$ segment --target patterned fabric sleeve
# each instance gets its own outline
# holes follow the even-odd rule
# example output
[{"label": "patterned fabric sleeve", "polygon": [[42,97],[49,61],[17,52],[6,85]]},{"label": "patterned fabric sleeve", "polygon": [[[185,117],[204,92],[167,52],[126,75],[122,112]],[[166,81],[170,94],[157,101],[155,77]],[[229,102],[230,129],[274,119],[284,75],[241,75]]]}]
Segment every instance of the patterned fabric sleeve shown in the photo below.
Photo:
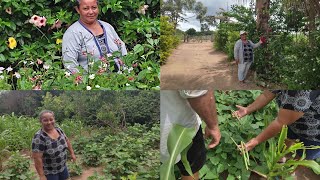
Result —
[{"label": "patterned fabric sleeve", "polygon": [[43,153],[45,150],[45,142],[43,137],[38,133],[36,134],[35,135],[32,141],[32,152],[41,153]]},{"label": "patterned fabric sleeve", "polygon": [[56,127],[56,128],[59,133],[60,134],[62,134],[66,139],[66,136],[62,129],[58,127]]},{"label": "patterned fabric sleeve", "polygon": [[[66,141],[67,141],[67,136],[66,135],[61,128],[58,127],[56,128],[58,132],[62,135],[63,135],[63,136],[65,140]],[[66,147],[68,147],[68,144],[66,143]]]},{"label": "patterned fabric sleeve", "polygon": [[286,90],[288,91],[283,91],[279,94],[278,95],[277,100],[280,108],[296,111],[303,112],[308,112],[314,100],[314,97],[312,97],[312,91],[304,91],[290,90]]}]

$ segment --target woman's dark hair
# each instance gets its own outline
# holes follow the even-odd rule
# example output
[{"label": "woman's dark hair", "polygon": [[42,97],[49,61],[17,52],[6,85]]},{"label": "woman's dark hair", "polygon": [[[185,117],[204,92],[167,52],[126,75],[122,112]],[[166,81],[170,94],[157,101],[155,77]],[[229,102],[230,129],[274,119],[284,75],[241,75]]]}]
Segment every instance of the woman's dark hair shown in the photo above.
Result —
[{"label": "woman's dark hair", "polygon": [[39,114],[39,118],[40,122],[41,122],[43,115],[43,114],[48,113],[52,114],[54,118],[54,112],[50,110],[42,110]]},{"label": "woman's dark hair", "polygon": [[[79,9],[80,3],[80,1],[82,0],[75,0],[75,7],[76,5]],[[97,5],[99,5],[99,0],[95,0],[97,1]]]}]

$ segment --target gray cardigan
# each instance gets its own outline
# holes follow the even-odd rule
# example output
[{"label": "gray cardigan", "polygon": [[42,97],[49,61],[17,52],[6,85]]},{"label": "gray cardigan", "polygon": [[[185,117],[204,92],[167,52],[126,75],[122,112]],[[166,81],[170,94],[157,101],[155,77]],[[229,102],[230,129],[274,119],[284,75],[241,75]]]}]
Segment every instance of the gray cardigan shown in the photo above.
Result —
[{"label": "gray cardigan", "polygon": [[[88,64],[86,52],[93,54],[94,59],[99,60],[100,56],[100,53],[94,39],[95,37],[89,32],[77,21],[71,25],[63,35],[62,50],[62,57],[64,66],[68,71],[73,72],[79,72],[78,67],[81,66],[88,72]],[[106,31],[107,38],[107,42],[110,49],[111,53],[115,51],[119,51],[118,47],[114,42],[117,38],[122,42],[121,51],[122,55],[126,55],[127,53],[126,47],[123,41],[119,37],[112,26],[108,23],[103,21],[98,21],[102,24]]]},{"label": "gray cardigan", "polygon": [[[242,64],[244,61],[243,53],[244,51],[243,43],[241,39],[240,39],[235,43],[234,50],[234,57],[235,61],[237,59],[239,59],[239,63]],[[260,46],[262,44],[259,42],[255,44],[252,41],[248,40],[248,44],[249,42],[250,44],[253,48],[256,48]],[[254,56],[253,54],[253,58],[254,60]]]}]

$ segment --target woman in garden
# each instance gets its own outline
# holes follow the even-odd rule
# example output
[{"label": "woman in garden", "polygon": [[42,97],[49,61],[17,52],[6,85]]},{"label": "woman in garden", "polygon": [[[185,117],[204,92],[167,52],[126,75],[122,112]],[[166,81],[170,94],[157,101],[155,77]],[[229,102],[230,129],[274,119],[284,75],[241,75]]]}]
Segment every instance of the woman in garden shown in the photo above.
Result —
[{"label": "woman in garden", "polygon": [[66,149],[68,149],[70,153],[72,160],[76,162],[76,157],[74,153],[73,149],[69,140],[61,129],[55,126],[55,121],[54,112],[47,110],[43,110],[39,115],[40,122],[42,127],[35,135],[32,141],[32,154],[37,172],[39,176],[40,180],[64,180],[68,178],[69,174],[66,165],[67,158],[67,154]]},{"label": "woman in garden", "polygon": [[252,41],[247,39],[247,32],[245,31],[240,31],[240,39],[235,43],[234,50],[234,57],[235,61],[238,65],[238,78],[241,85],[244,85],[246,77],[250,67],[254,60],[254,56],[253,49],[258,47],[262,44],[265,39],[262,37],[261,37],[259,42],[255,44]]},{"label": "woman in garden", "polygon": [[[251,104],[247,107],[244,107],[237,105],[238,109],[234,114],[240,118],[262,108],[275,98],[280,108],[277,116],[275,120],[270,123],[268,127],[264,130],[256,137],[252,139],[246,143],[246,147],[248,151],[252,149],[259,144],[277,135],[281,130],[283,125],[288,125],[288,139],[298,139],[303,142],[305,146],[316,145],[320,145],[320,90],[308,91],[297,91],[284,90],[280,91],[265,91]],[[320,149],[316,149],[312,150],[306,150],[306,159],[315,159],[320,157]],[[297,153],[301,158],[302,154],[302,151],[298,151]]]},{"label": "woman in garden", "polygon": [[[73,73],[79,72],[79,65],[86,71],[88,71],[89,60],[92,59],[94,61],[100,60],[108,65],[108,57],[111,57],[113,52],[120,51],[122,56],[127,54],[126,47],[124,43],[119,37],[112,26],[108,23],[97,19],[99,12],[98,4],[98,0],[77,0],[75,8],[80,16],[79,20],[70,26],[65,33],[63,37],[62,48],[62,52],[63,62],[66,69]],[[123,63],[120,58],[114,58],[115,64],[115,71],[117,72],[120,68]]]}]

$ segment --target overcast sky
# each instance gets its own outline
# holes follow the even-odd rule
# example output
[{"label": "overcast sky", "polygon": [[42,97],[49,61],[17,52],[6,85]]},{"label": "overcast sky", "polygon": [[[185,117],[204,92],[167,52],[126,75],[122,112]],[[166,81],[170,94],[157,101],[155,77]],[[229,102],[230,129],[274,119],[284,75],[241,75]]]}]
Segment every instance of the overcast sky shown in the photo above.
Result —
[{"label": "overcast sky", "polygon": [[[216,15],[217,12],[221,11],[220,8],[222,8],[225,10],[226,10],[230,9],[231,5],[236,4],[239,2],[243,3],[243,0],[197,0],[198,2],[202,2],[205,7],[206,5],[207,9],[207,15]],[[180,29],[184,31],[188,30],[189,28],[193,28],[197,30],[198,31],[200,31],[200,24],[198,20],[196,19],[194,14],[192,13],[186,13],[186,17],[188,20],[188,22],[179,23],[178,25],[178,29]],[[247,0],[248,4],[250,0]]]}]

